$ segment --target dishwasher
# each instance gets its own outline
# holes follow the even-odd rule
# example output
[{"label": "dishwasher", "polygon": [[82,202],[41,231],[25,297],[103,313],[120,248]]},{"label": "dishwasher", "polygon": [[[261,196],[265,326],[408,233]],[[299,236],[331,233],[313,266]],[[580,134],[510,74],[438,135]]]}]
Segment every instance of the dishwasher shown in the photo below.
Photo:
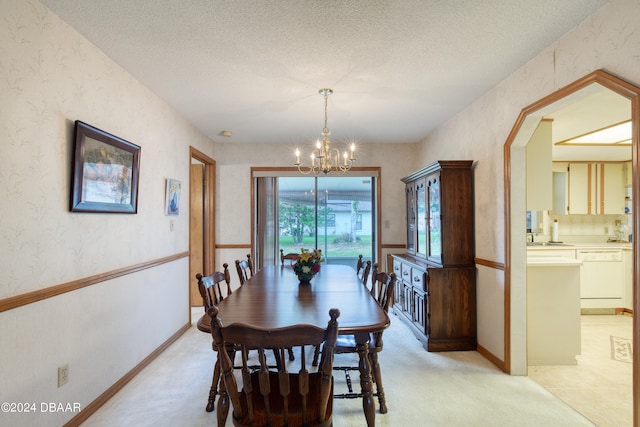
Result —
[{"label": "dishwasher", "polygon": [[623,297],[624,275],[622,257],[622,251],[619,249],[584,249],[577,251],[577,259],[582,260],[581,273],[581,299],[619,299]]}]

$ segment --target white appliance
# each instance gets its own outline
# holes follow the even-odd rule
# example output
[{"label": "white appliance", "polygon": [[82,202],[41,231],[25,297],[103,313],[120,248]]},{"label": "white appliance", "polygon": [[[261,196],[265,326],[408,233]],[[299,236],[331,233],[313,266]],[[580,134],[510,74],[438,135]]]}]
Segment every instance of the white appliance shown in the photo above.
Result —
[{"label": "white appliance", "polygon": [[584,309],[586,303],[588,307],[607,308],[612,308],[619,307],[623,297],[624,281],[624,275],[622,257],[622,251],[619,249],[585,249],[577,251],[577,259],[583,262],[581,269],[581,294],[582,306]]}]

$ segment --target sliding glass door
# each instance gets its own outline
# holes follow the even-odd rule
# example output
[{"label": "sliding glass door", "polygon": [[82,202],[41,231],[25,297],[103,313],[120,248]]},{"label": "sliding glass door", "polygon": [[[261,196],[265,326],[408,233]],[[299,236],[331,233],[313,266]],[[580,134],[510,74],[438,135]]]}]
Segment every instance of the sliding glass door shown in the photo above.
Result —
[{"label": "sliding glass door", "polygon": [[[301,248],[310,249],[317,248],[322,250],[326,263],[343,264],[355,267],[358,255],[362,254],[365,260],[375,262],[376,250],[376,176],[327,176],[317,177],[281,176],[276,178],[275,202],[274,206],[277,220],[270,223],[277,226],[274,248],[256,247],[256,252],[271,253],[275,249],[278,255],[281,248],[285,254],[290,252],[299,253]],[[262,228],[261,235],[271,235],[273,231]],[[269,241],[256,236],[258,245]],[[264,264],[271,263],[271,257],[265,257]],[[258,200],[258,212],[261,205]]]}]

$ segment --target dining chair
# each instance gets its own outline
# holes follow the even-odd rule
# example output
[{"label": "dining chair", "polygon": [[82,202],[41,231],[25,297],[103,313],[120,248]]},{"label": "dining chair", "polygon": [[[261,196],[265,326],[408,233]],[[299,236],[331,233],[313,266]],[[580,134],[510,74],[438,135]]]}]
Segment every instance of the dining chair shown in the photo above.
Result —
[{"label": "dining chair", "polygon": [[372,266],[371,260],[367,260],[363,269],[363,272],[361,276],[361,280],[364,286],[368,289],[368,281],[370,273]]},{"label": "dining chair", "polygon": [[297,261],[299,254],[297,253],[290,253],[284,254],[283,249],[280,249],[280,257],[282,266],[284,266],[285,259],[290,261],[290,265],[293,265],[294,262]]},{"label": "dining chair", "polygon": [[253,269],[253,265],[250,254],[247,254],[247,260],[235,260],[236,267],[240,282],[240,286],[244,285],[253,275],[254,271]]},{"label": "dining chair", "polygon": [[[211,321],[208,313],[208,309],[215,306],[232,293],[230,285],[230,275],[228,269],[228,263],[223,263],[223,272],[217,271],[207,277],[199,273],[195,275],[198,282],[198,287],[203,303],[205,314],[197,321],[197,328],[203,332],[210,333]],[[205,411],[210,412],[214,410],[215,399],[217,395],[217,386],[219,382],[220,370],[216,360],[214,364],[212,382]],[[226,284],[225,294],[222,290],[221,284]]]},{"label": "dining chair", "polygon": [[[267,330],[237,323],[224,326],[218,315],[218,308],[214,306],[209,309],[214,350],[217,350],[222,373],[221,394],[217,407],[218,425],[224,425],[231,405],[234,426],[332,426],[333,390],[333,354],[338,333],[338,324],[339,310],[334,308],[329,310],[329,320],[326,328],[305,324],[298,324],[276,329]],[[277,349],[283,360],[285,349],[289,347],[299,347],[301,351],[299,370],[290,372],[285,364],[280,364],[275,372],[270,370],[265,358],[266,350]],[[305,354],[305,346],[322,345],[323,351],[319,368],[315,370],[307,366]],[[242,361],[242,373],[240,383],[235,374],[232,361],[227,351],[228,347],[239,348]],[[258,349],[258,369],[251,369],[248,351]]]},{"label": "dining chair", "polygon": [[[240,282],[240,286],[242,286],[252,277],[254,272],[253,265],[250,254],[247,254],[247,260],[235,260],[236,268]],[[288,349],[288,357],[290,361],[296,360],[292,349]]]},{"label": "dining chair", "polygon": [[[369,359],[373,376],[373,381],[376,386],[376,391],[373,395],[378,397],[380,414],[387,413],[388,409],[386,403],[382,381],[381,369],[378,360],[378,354],[383,350],[383,331],[373,333],[369,334]],[[380,307],[387,313],[392,300],[395,286],[397,278],[395,273],[377,272],[371,276],[372,280],[372,284],[378,291],[378,297],[376,300]],[[354,335],[339,335],[336,343],[335,354],[357,353],[357,347]],[[338,394],[334,395],[334,398],[351,398],[362,397],[362,393],[355,393],[352,388],[351,384],[350,371],[360,370],[358,366],[334,366],[333,370],[339,370],[344,372],[348,389],[348,393]]]},{"label": "dining chair", "polygon": [[[363,261],[363,256],[359,255],[356,269],[356,273],[358,277],[362,282],[365,288],[369,289],[367,285],[370,270],[372,265],[370,260],[367,260],[365,264]],[[314,350],[313,366],[316,366],[317,364],[320,352],[320,348],[316,347]],[[374,286],[372,285],[370,292],[373,297],[374,295]],[[377,264],[377,263],[373,265],[377,268]],[[360,269],[361,273],[357,274]]]},{"label": "dining chair", "polygon": [[364,267],[364,264],[363,255],[359,253],[358,258],[356,265],[356,274],[362,281],[362,271]]}]

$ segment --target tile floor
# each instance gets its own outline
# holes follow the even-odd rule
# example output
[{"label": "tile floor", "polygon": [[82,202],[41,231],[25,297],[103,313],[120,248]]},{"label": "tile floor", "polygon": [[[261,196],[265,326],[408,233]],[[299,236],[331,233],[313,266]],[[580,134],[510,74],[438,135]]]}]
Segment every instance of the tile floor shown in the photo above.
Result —
[{"label": "tile floor", "polygon": [[632,338],[632,317],[625,315],[583,315],[581,319],[582,325],[582,354],[577,357],[578,364],[574,366],[538,366],[529,368],[529,377],[592,421],[598,427],[620,427],[633,425],[632,390],[632,363],[614,360],[611,355],[610,336]]}]

